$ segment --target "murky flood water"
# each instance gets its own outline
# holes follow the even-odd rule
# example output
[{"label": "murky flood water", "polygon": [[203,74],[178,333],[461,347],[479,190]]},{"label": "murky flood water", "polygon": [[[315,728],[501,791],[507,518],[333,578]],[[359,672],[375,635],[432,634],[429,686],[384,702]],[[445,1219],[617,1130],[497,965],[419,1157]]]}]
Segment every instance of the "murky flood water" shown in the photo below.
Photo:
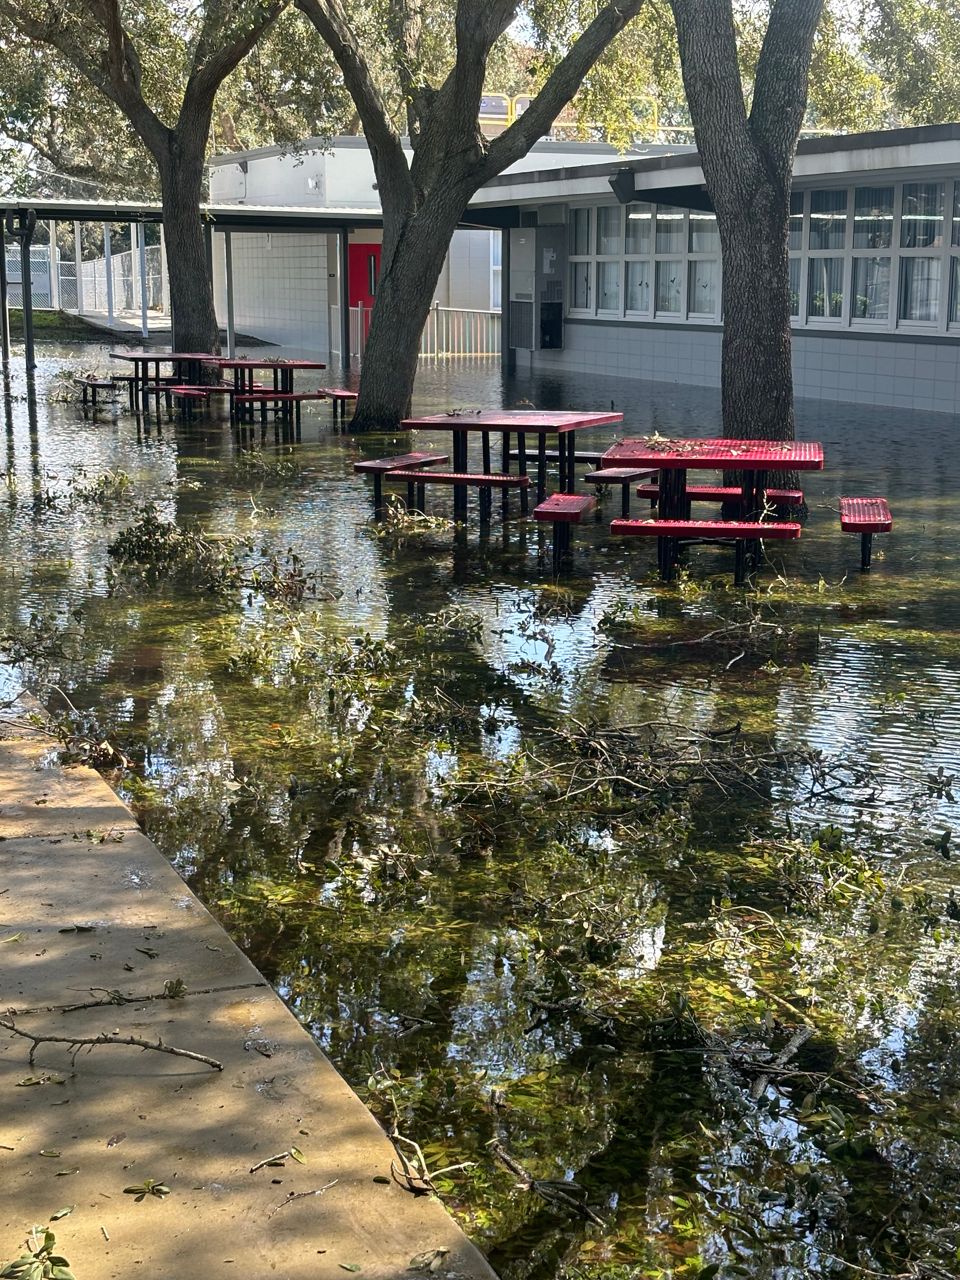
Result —
[{"label": "murky flood water", "polygon": [[[417,1142],[436,1176],[436,1188],[507,1280],[626,1280],[641,1277],[951,1276],[960,1272],[960,1054],[954,792],[960,713],[959,575],[953,497],[956,418],[800,402],[798,435],[824,442],[826,471],[802,477],[811,517],[799,545],[772,554],[756,592],[731,588],[732,553],[697,548],[676,587],[656,583],[653,547],[609,538],[610,498],[598,523],[576,531],[573,572],[555,582],[543,529],[496,511],[488,534],[449,528],[450,494],[432,496],[427,527],[373,526],[369,485],[351,469],[357,456],[405,450],[408,441],[335,434],[326,408],[305,410],[301,440],[237,439],[225,422],[139,424],[125,412],[92,419],[47,397],[64,367],[105,367],[105,350],[54,351],[39,369],[36,413],[15,370],[1,463],[0,693],[29,684],[54,708],[76,707],[64,726],[73,755],[107,738],[133,765],[109,775],[159,843],[385,1123]],[[511,405],[623,410],[630,433],[712,434],[718,426],[718,396],[706,390],[582,377],[502,381],[489,365],[426,367],[416,397],[422,410]],[[876,540],[874,572],[860,576],[858,539],[839,533],[839,494],[887,495],[896,531]],[[603,430],[582,438],[593,449],[613,437]]]}]

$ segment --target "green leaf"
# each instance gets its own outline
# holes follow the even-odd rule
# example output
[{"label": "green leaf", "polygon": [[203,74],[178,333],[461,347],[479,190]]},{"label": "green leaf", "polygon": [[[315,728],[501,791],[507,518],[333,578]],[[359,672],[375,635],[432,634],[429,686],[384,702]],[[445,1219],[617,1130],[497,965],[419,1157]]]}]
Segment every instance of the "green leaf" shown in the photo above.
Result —
[{"label": "green leaf", "polygon": [[57,1221],[71,1214],[75,1208],[75,1205],[70,1205],[62,1208],[53,1214],[49,1220],[53,1222]]},{"label": "green leaf", "polygon": [[340,1263],[339,1265],[341,1269],[350,1272],[360,1272],[362,1269],[360,1265],[355,1263]]},{"label": "green leaf", "polygon": [[306,1163],[306,1159],[301,1150],[293,1145],[289,1150],[290,1156],[297,1162],[302,1164]]},{"label": "green leaf", "polygon": [[81,1172],[78,1166],[73,1168],[57,1170],[55,1176],[69,1176]]}]

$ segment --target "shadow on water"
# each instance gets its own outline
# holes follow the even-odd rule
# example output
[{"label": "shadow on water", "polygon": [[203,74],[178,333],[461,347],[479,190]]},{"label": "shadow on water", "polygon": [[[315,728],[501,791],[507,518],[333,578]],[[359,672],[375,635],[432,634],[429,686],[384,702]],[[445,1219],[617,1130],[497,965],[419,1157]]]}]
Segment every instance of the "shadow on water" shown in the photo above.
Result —
[{"label": "shadow on water", "polygon": [[[656,584],[649,550],[608,537],[609,501],[597,523],[578,531],[573,573],[555,582],[544,531],[516,518],[452,534],[449,494],[434,498],[426,527],[373,530],[367,487],[351,463],[393,442],[335,434],[326,409],[307,410],[298,442],[258,430],[240,442],[223,423],[140,422],[113,410],[87,417],[59,392],[77,353],[52,350],[38,370],[35,403],[15,367],[4,416],[0,493],[2,691],[27,683],[78,710],[63,725],[73,755],[107,738],[135,762],[114,780],[154,836],[380,1117],[418,1141],[431,1168],[470,1164],[436,1179],[438,1190],[507,1280],[631,1280],[635,1277],[947,1276],[957,1271],[958,1005],[954,774],[960,717],[958,568],[950,516],[955,418],[800,402],[799,433],[824,441],[828,468],[804,482],[812,515],[800,543],[767,567],[756,592],[733,591],[728,556],[698,549],[676,588]],[[714,433],[718,396],[710,390],[579,376],[514,379],[480,364],[425,367],[416,398],[424,410],[507,404],[623,409],[628,432]],[[897,519],[869,577],[859,575],[857,540],[839,535],[839,494],[885,493]],[[138,529],[151,535],[139,559],[117,557]]]}]

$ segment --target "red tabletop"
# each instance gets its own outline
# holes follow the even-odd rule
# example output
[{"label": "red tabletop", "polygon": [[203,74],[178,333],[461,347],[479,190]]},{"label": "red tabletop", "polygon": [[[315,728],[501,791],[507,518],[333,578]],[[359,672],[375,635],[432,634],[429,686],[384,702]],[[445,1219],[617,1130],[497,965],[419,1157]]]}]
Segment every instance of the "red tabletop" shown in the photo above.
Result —
[{"label": "red tabletop", "polygon": [[123,352],[117,351],[109,353],[112,358],[135,361],[139,360],[143,361],[206,360],[216,360],[220,358],[209,353],[197,353],[169,352],[161,350],[151,350],[141,349]]},{"label": "red tabletop", "polygon": [[469,411],[427,415],[405,419],[400,425],[407,429],[441,429],[470,432],[509,431],[535,434],[564,433],[623,421],[623,414],[616,412],[601,413],[591,412],[509,409]]},{"label": "red tabletop", "polygon": [[820,443],[801,441],[741,440],[724,438],[686,439],[652,436],[620,441],[603,455],[603,467],[617,466],[679,470],[694,469],[735,469],[745,471],[781,471],[822,470],[824,464],[823,449]]},{"label": "red tabletop", "polygon": [[324,369],[328,366],[322,362],[298,359],[260,358],[241,357],[233,358],[206,356],[203,362],[214,364],[221,368],[244,369]]}]

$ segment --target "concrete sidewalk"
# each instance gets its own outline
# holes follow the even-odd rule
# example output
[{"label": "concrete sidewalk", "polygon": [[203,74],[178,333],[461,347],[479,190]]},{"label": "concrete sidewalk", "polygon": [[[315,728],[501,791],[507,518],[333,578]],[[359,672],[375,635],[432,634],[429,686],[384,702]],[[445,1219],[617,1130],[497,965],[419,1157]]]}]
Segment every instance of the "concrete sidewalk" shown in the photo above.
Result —
[{"label": "concrete sidewalk", "polygon": [[[71,1055],[67,1046],[41,1045],[31,1066],[29,1042],[0,1027],[0,1266],[18,1256],[29,1229],[72,1204],[73,1211],[50,1225],[78,1280],[139,1276],[146,1280],[329,1280],[353,1272],[366,1280],[411,1280],[416,1274],[494,1280],[496,1275],[435,1198],[414,1196],[389,1180],[393,1147],[371,1115],[272,990],[182,881],[100,777],[90,769],[47,767],[51,741],[28,726],[29,703],[22,702],[0,724],[0,1012],[15,1010],[15,1026],[43,1036],[132,1035],[216,1058],[224,1069],[153,1051],[109,1045]],[[137,1199],[123,1190],[151,1179],[169,1185],[170,1195]],[[109,998],[110,991],[140,999],[66,1012],[65,1006]],[[304,1158],[250,1172],[253,1165],[294,1147]],[[187,991],[181,998],[162,998],[163,986],[181,980]]]}]

